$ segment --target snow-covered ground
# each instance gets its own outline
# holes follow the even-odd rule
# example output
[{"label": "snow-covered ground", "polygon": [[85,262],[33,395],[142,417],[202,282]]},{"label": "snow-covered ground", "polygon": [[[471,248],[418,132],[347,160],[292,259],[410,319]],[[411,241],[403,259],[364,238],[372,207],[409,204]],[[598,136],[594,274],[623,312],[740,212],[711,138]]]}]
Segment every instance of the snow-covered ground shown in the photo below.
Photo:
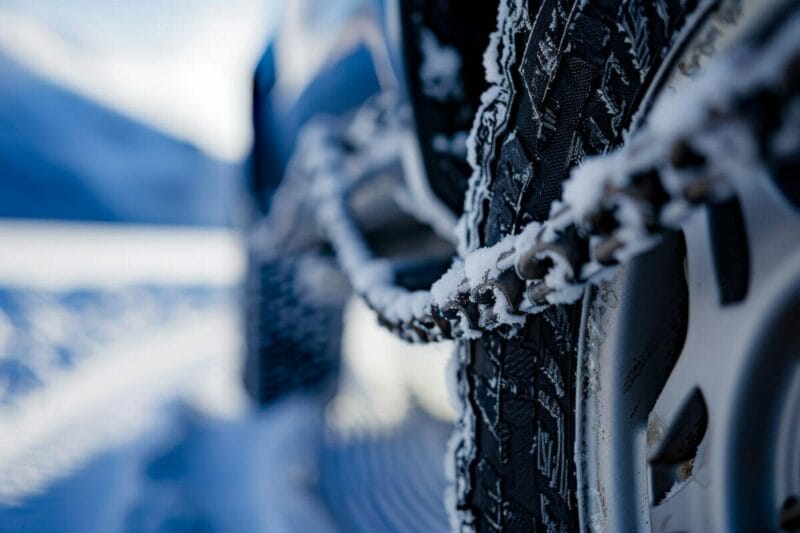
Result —
[{"label": "snow-covered ground", "polygon": [[361,301],[353,300],[346,315],[343,374],[336,399],[298,393],[259,411],[249,405],[240,388],[241,343],[237,286],[245,264],[239,237],[225,230],[9,221],[0,223],[0,249],[11,251],[0,265],[0,531],[284,531],[393,531],[445,531],[443,456],[452,414],[444,394],[444,367],[449,346],[412,348],[380,329]]},{"label": "snow-covered ground", "polygon": [[[443,457],[452,415],[443,389],[447,346],[407,353],[407,346],[378,328],[371,313],[355,300],[348,308],[342,375],[336,399],[298,393],[258,411],[249,404],[241,388],[240,282],[246,258],[237,232],[228,229],[236,217],[236,199],[243,176],[241,159],[249,148],[251,72],[279,10],[271,0],[143,0],[132,3],[84,0],[79,5],[49,0],[0,0],[0,533],[21,531],[98,532],[123,531],[434,531],[445,530]],[[298,63],[297,47],[284,44],[282,57],[297,67],[284,81],[296,91],[327,56],[309,53]],[[324,2],[331,25],[361,0],[334,5]],[[324,52],[328,34],[315,26],[316,52]]]},{"label": "snow-covered ground", "polygon": [[214,416],[183,404],[164,405],[153,411],[159,415],[159,421],[147,431],[125,442],[99,450],[78,467],[53,480],[45,489],[24,499],[16,505],[0,504],[0,531],[112,532],[117,531],[208,531],[241,532],[336,531],[331,518],[312,486],[317,478],[316,464],[321,432],[321,403],[318,398],[300,396],[287,399],[262,413],[246,412],[235,418]]},{"label": "snow-covered ground", "polygon": [[[150,443],[169,426],[168,406],[181,403],[210,416],[241,416],[246,407],[238,382],[240,339],[236,286],[243,270],[242,252],[236,235],[222,230],[192,230],[171,228],[8,221],[0,223],[0,249],[5,251],[0,267],[0,499],[4,514],[25,515],[24,510],[69,478],[78,483],[83,472],[95,472],[91,464],[108,454],[119,459],[143,448],[131,444],[146,434]],[[110,479],[91,486],[113,500],[125,492]],[[55,520],[61,513],[57,501],[44,497]],[[11,523],[0,517],[0,529]]]}]

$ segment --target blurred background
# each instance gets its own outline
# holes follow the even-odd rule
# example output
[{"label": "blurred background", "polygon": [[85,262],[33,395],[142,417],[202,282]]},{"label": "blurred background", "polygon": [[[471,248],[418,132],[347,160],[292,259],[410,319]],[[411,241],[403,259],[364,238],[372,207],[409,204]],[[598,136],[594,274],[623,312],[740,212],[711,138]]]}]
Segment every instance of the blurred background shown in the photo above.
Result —
[{"label": "blurred background", "polygon": [[240,239],[234,228],[236,204],[251,138],[251,78],[275,20],[276,3],[268,0],[143,0],[134,2],[99,0],[2,0],[0,4],[0,262],[0,531],[101,531],[160,528],[176,516],[189,516],[176,497],[155,490],[147,465],[185,431],[179,424],[191,416],[240,418],[245,405],[238,384],[240,342],[237,287],[244,267]]},{"label": "blurred background", "polygon": [[[265,0],[0,0],[0,531],[311,531],[398,528],[379,514],[420,512],[403,504],[423,495],[427,523],[445,530],[443,455],[454,414],[445,397],[444,371],[449,345],[414,351],[375,327],[372,313],[350,296],[342,311],[342,369],[332,391],[290,394],[266,405],[243,388],[245,278],[249,262],[244,229],[253,217],[247,198],[252,167],[254,73],[269,63],[277,29],[306,21],[309,10],[329,25],[315,26],[313,43],[286,31],[279,95],[283,102],[297,100],[315,72],[331,64],[331,27],[353,35],[355,14],[372,1],[301,2]],[[284,154],[271,162],[282,166],[293,142],[275,129]],[[400,473],[410,465],[424,476],[410,481]],[[294,118],[290,128],[294,136],[301,119]]]}]

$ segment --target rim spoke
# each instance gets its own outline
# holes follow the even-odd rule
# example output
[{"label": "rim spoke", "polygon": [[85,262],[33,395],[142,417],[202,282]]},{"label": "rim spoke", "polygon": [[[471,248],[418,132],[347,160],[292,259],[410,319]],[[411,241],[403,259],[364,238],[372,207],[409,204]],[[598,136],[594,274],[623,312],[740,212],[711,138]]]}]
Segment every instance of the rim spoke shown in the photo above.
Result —
[{"label": "rim spoke", "polygon": [[741,177],[734,184],[741,203],[750,249],[750,260],[751,292],[758,293],[759,283],[770,280],[788,253],[800,250],[800,210],[790,203],[767,174],[752,176],[746,180]]}]

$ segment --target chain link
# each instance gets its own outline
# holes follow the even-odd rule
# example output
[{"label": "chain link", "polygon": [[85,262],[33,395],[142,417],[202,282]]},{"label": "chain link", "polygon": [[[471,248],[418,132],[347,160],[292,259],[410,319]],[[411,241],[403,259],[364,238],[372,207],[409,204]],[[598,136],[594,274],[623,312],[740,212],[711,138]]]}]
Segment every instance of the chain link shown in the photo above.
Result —
[{"label": "chain link", "polygon": [[[381,324],[408,341],[421,342],[480,336],[482,331],[495,329],[512,335],[529,315],[554,304],[573,302],[580,298],[586,284],[613,275],[617,267],[657,245],[663,233],[679,229],[682,222],[705,204],[724,200],[734,193],[729,177],[737,171],[756,175],[757,169],[779,165],[778,159],[798,156],[800,145],[788,150],[763,137],[768,116],[786,117],[781,128],[772,127],[772,137],[800,127],[790,108],[798,105],[800,58],[798,38],[787,48],[786,43],[721,58],[712,74],[688,87],[688,92],[652,112],[649,126],[631,137],[619,150],[585,160],[564,183],[562,199],[553,204],[548,220],[530,223],[518,234],[508,236],[491,248],[481,248],[455,259],[449,271],[427,291],[409,291],[396,285],[388,263],[372,256],[346,206],[346,194],[367,176],[400,158],[397,137],[410,129],[402,117],[407,115],[394,97],[383,95],[364,106],[355,119],[342,123],[328,121],[310,127],[295,155],[312,191],[318,218],[357,291],[377,314]],[[678,120],[668,115],[676,111],[685,115]],[[748,77],[741,74],[747,67],[753,71]],[[768,64],[772,68],[755,68],[756,64]]]}]

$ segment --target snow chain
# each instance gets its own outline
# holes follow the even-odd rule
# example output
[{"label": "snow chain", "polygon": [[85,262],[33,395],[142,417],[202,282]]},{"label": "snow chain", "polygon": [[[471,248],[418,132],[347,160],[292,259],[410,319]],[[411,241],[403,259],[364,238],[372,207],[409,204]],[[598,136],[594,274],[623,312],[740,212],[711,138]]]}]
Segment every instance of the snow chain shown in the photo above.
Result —
[{"label": "snow chain", "polygon": [[[455,260],[447,273],[427,291],[409,291],[396,285],[389,264],[371,255],[346,208],[346,194],[363,177],[399,158],[397,136],[408,129],[391,95],[382,95],[365,105],[345,129],[328,120],[308,127],[294,158],[317,204],[318,222],[324,228],[356,290],[376,312],[382,325],[408,341],[422,342],[479,337],[482,331],[496,330],[511,336],[529,315],[554,304],[573,302],[580,298],[587,283],[610,277],[618,266],[653,248],[666,232],[673,231],[702,206],[727,199],[735,193],[729,177],[738,172],[755,177],[765,170],[770,174],[797,163],[800,144],[800,20],[795,20],[759,49],[735,49],[708,68],[705,76],[692,82],[687,91],[659,104],[650,115],[647,126],[628,138],[620,149],[585,160],[565,181],[561,201],[554,202],[548,220],[529,223],[520,233],[508,236],[492,247],[476,249]],[[462,223],[477,209],[468,205]],[[470,190],[466,198],[480,196]],[[481,110],[474,124],[482,122]]]}]

